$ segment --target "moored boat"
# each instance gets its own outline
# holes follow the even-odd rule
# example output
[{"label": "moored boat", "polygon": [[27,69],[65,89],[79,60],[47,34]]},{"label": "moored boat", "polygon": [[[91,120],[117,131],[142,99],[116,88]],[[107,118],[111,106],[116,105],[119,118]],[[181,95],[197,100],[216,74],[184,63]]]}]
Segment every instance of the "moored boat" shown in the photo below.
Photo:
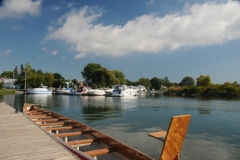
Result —
[{"label": "moored boat", "polygon": [[26,92],[28,94],[52,94],[53,91],[49,89],[45,88],[29,88],[31,89],[27,89]]},{"label": "moored boat", "polygon": [[116,85],[114,88],[113,92],[112,90],[112,95],[110,96],[114,97],[118,97],[131,96],[137,96],[138,94],[137,90],[127,87],[129,86],[123,85]]},{"label": "moored boat", "polygon": [[77,91],[73,89],[74,90],[72,90],[66,94],[70,95],[78,95],[76,93]]},{"label": "moored boat", "polygon": [[57,89],[56,93],[57,91],[57,94],[67,94],[73,89],[71,88],[63,88],[61,89]]},{"label": "moored boat", "polygon": [[111,97],[112,95],[112,93],[114,89],[109,89],[105,90],[105,96],[107,97]]},{"label": "moored boat", "polygon": [[92,89],[88,90],[87,94],[89,95],[87,96],[105,96],[105,91],[101,89]]},{"label": "moored boat", "polygon": [[89,87],[85,86],[81,86],[77,92],[74,94],[78,95],[83,96],[89,95],[88,94]]}]

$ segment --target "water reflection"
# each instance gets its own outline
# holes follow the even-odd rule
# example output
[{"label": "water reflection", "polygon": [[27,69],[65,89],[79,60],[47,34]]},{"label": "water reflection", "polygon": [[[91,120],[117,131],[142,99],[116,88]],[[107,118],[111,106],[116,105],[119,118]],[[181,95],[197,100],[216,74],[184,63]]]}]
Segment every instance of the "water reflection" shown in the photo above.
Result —
[{"label": "water reflection", "polygon": [[46,94],[25,94],[24,96],[26,97],[28,102],[31,101],[31,102],[35,102],[35,104],[38,104],[42,106],[46,106],[50,104],[48,103],[51,99],[52,101],[52,95]]},{"label": "water reflection", "polygon": [[192,118],[190,124],[184,143],[180,157],[181,159],[190,160],[194,159],[199,160],[205,159],[212,160],[224,159],[239,160],[240,156],[240,101],[236,99],[229,100],[221,99],[174,97],[166,97],[160,94],[151,94],[147,92],[136,97],[87,97],[59,95],[49,95],[45,96],[33,95],[8,95],[0,96],[7,103],[15,108],[22,108],[24,102],[31,103],[39,103],[42,107],[64,115],[79,121],[99,130],[147,154],[158,160],[163,143],[147,136],[147,133],[162,130],[167,130],[171,117],[175,115],[187,114],[191,114]]},{"label": "water reflection", "polygon": [[88,120],[99,120],[107,118],[115,118],[121,116],[121,114],[124,114],[124,110],[129,109],[133,107],[137,107],[137,97],[113,97],[95,96],[85,96],[80,99],[82,99],[81,104],[82,102],[82,109],[84,116],[85,119]]},{"label": "water reflection", "polygon": [[[231,139],[227,137],[215,136],[214,136],[207,134],[189,135],[188,133],[188,139],[185,140],[185,144],[189,144],[185,146],[184,144],[181,158],[184,159],[200,159],[215,160],[219,159],[224,160],[230,159],[232,160],[236,160],[240,158],[239,145],[232,144],[226,143],[223,141],[228,141]],[[193,157],[200,157],[198,158],[191,158]],[[193,146],[195,147],[190,147]]]},{"label": "water reflection", "polygon": [[211,112],[212,111],[208,108],[198,108],[198,113],[201,114],[210,114]]}]

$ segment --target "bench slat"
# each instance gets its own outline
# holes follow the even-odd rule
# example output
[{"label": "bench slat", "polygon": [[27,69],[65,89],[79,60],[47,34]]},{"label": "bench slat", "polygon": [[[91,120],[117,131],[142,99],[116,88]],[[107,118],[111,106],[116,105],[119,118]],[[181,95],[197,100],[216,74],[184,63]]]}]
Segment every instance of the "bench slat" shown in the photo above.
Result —
[{"label": "bench slat", "polygon": [[161,131],[159,132],[154,132],[148,133],[148,135],[159,140],[164,141],[167,134],[167,132],[165,131]]},{"label": "bench slat", "polygon": [[45,128],[45,130],[49,131],[52,130],[50,131],[57,130],[68,130],[72,129],[72,126],[62,126],[64,127],[59,127],[49,128]]},{"label": "bench slat", "polygon": [[108,154],[108,153],[116,151],[114,148],[103,148],[105,149],[100,149],[89,151],[85,151],[84,153],[90,156],[95,156],[104,154]]},{"label": "bench slat", "polygon": [[55,137],[63,137],[74,136],[78,136],[82,134],[82,132],[70,132],[68,133],[64,133],[54,134]]},{"label": "bench slat", "polygon": [[85,140],[80,140],[72,141],[66,142],[70,145],[76,145],[90,143],[100,141],[97,139],[83,139]]}]

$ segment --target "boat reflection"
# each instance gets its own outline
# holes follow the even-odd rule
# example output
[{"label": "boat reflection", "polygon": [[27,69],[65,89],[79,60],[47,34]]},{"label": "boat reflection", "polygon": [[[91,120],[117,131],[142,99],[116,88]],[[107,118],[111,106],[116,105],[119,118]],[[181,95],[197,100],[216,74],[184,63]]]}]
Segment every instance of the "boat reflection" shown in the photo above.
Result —
[{"label": "boat reflection", "polygon": [[30,95],[26,95],[26,101],[29,102],[33,102],[39,104],[43,106],[47,106],[48,105],[48,101],[51,101],[52,99],[52,95],[50,94],[28,94]]},{"label": "boat reflection", "polygon": [[114,107],[121,108],[121,110],[123,110],[133,106],[137,106],[138,102],[137,101],[138,97],[134,96],[122,97],[113,97],[95,96],[84,96],[81,98],[82,102],[82,106],[85,107]]},{"label": "boat reflection", "polygon": [[113,97],[95,96],[85,96],[81,98],[82,104],[82,110],[83,116],[85,120],[99,120],[107,118],[115,118],[124,114],[124,110],[129,109],[133,107],[136,107],[137,105],[136,97],[120,97],[122,98],[117,97]]}]

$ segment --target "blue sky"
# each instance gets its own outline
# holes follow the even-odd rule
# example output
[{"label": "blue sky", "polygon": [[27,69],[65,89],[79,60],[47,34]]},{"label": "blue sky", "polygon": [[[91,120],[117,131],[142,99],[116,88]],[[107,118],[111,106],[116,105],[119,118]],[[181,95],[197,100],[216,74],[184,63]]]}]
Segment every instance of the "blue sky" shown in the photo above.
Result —
[{"label": "blue sky", "polygon": [[128,80],[135,81],[142,77],[150,79],[154,77],[162,78],[167,77],[172,82],[179,83],[185,76],[189,76],[195,79],[201,75],[210,75],[212,83],[219,84],[226,82],[240,81],[240,2],[229,0],[193,0],[189,1],[179,0],[101,0],[8,0],[0,0],[0,74],[4,71],[12,71],[15,67],[24,64],[30,63],[34,69],[40,69],[44,72],[59,73],[67,79],[74,79],[83,80],[81,72],[88,63],[98,63],[110,70],[119,70],[123,72]]}]

